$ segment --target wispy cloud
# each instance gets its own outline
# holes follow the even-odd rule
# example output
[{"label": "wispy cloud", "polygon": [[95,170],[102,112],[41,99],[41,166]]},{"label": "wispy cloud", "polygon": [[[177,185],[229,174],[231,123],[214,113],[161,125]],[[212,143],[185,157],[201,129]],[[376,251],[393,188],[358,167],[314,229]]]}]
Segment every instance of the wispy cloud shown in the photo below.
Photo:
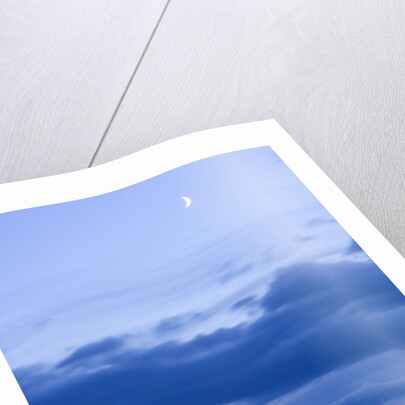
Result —
[{"label": "wispy cloud", "polygon": [[[77,349],[64,360],[55,366],[48,366],[48,371],[18,370],[17,375],[32,404],[65,404],[78,403],[85,397],[87,404],[131,403],[144,404],[169,404],[190,403],[195,404],[262,403],[291,395],[336,372],[353,374],[349,392],[342,387],[336,387],[324,403],[354,403],[356,398],[372,398],[375,394],[379,398],[391,399],[405,395],[405,386],[400,383],[405,376],[405,372],[396,370],[397,365],[389,360],[384,363],[385,374],[391,372],[397,378],[380,386],[365,386],[365,371],[356,376],[352,372],[354,365],[379,357],[381,365],[395,350],[405,357],[405,303],[402,295],[372,262],[343,261],[330,265],[311,263],[292,266],[280,270],[259,303],[263,312],[261,317],[249,324],[219,329],[210,334],[200,335],[188,342],[170,340],[151,349],[144,350],[131,347],[126,337],[108,338]],[[247,297],[234,304],[238,307],[254,302],[253,298]],[[34,373],[39,384],[28,385]],[[88,366],[79,369],[79,364]]]}]

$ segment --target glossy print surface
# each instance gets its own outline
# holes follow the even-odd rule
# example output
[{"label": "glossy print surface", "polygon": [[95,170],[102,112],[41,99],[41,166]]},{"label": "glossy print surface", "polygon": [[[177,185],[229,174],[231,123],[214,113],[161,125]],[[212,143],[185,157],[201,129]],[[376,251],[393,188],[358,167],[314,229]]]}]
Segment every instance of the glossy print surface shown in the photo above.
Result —
[{"label": "glossy print surface", "polygon": [[[221,155],[197,161],[127,188],[92,198],[13,212],[0,215],[0,303],[3,311],[0,320],[0,345],[30,404],[239,404],[313,404],[320,400],[322,404],[397,403],[405,398],[405,298],[269,147],[260,147]],[[192,202],[186,209],[184,195]]]}]

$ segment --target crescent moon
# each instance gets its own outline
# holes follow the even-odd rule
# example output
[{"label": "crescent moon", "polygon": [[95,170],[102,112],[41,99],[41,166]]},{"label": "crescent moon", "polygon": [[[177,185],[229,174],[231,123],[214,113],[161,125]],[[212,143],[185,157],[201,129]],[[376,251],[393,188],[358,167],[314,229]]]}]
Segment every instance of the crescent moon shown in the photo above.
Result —
[{"label": "crescent moon", "polygon": [[184,200],[185,204],[185,208],[186,208],[190,207],[191,203],[191,199],[188,197],[184,196],[180,197]]}]

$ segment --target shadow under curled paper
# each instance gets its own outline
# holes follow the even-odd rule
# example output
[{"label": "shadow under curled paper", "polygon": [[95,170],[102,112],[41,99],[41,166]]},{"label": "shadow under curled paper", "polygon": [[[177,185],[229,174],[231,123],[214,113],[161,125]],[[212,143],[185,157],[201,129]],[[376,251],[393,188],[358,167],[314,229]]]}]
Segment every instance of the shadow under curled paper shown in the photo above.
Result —
[{"label": "shadow under curled paper", "polygon": [[125,188],[90,198],[0,214],[0,300],[2,311],[0,322],[0,345],[29,403],[33,405],[96,404],[272,404],[395,404],[405,402],[405,301],[402,294],[268,145],[223,154],[196,161]]}]

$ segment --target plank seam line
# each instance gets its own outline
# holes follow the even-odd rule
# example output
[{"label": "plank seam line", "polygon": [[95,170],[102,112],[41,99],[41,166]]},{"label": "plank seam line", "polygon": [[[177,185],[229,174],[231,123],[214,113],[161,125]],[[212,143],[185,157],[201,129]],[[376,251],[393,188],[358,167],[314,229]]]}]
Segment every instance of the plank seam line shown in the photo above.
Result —
[{"label": "plank seam line", "polygon": [[95,160],[107,135],[116,116],[130,87],[137,72],[151,43],[158,28],[168,7],[171,0],[167,0],[167,1],[148,40],[144,49],[140,57],[124,90],[121,96],[106,128],[102,136],[94,154],[90,162],[88,167],[93,166]]}]

